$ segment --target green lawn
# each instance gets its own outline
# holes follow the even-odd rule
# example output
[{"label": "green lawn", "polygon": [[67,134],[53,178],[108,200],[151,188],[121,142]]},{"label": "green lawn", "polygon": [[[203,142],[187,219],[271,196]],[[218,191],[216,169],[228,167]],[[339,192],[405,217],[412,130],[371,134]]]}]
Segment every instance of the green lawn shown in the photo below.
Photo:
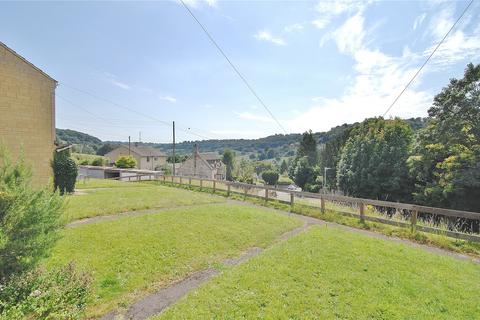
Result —
[{"label": "green lawn", "polygon": [[76,183],[76,189],[81,189],[104,188],[115,188],[122,187],[143,186],[148,186],[147,181],[143,182],[130,182],[114,180],[106,179],[100,179],[90,178],[86,180],[82,179]]},{"label": "green lawn", "polygon": [[456,260],[404,245],[376,239],[330,227],[313,227],[311,230],[276,246],[259,256],[240,266],[228,269],[219,276],[192,293],[155,319],[339,319],[479,319],[480,266],[471,262]]},{"label": "green lawn", "polygon": [[104,180],[104,186],[98,189],[90,189],[93,185],[97,186],[102,185],[102,182],[94,181],[87,185],[85,189],[81,189],[81,194],[71,195],[67,197],[66,211],[64,217],[64,221],[69,222],[78,219],[135,210],[154,208],[169,208],[177,206],[193,205],[213,203],[225,202],[224,198],[202,193],[198,193],[167,187],[142,183],[133,183],[112,181]]},{"label": "green lawn", "polygon": [[[237,256],[242,252],[253,246],[263,247],[269,244],[281,234],[300,225],[299,220],[257,208],[227,204],[188,208],[178,208],[155,214],[131,217],[122,217],[116,220],[84,225],[62,231],[62,238],[54,248],[52,256],[44,262],[46,266],[62,265],[74,260],[78,267],[91,273],[94,280],[93,286],[94,292],[88,311],[88,316],[94,316],[104,313],[119,304],[129,303],[143,292],[168,284],[175,280],[181,279],[191,272],[217,264],[226,258]],[[168,194],[180,201],[188,195],[194,203],[208,196],[170,188],[158,188],[157,198],[161,198]],[[126,188],[121,191],[137,192],[135,189]]]}]

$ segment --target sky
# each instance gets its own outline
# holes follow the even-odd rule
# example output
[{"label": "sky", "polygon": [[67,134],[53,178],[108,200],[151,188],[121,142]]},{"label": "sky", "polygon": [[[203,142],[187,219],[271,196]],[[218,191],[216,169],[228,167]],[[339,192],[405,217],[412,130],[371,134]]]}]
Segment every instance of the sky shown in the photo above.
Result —
[{"label": "sky", "polygon": [[[245,1],[189,0],[185,2],[221,47],[280,123],[280,127],[252,94],[179,1],[126,2],[0,2],[0,40],[60,82],[56,91],[56,126],[89,133],[103,140],[125,140],[152,142],[170,142],[172,138],[171,122],[176,121],[177,141],[206,139],[239,138],[256,138],[279,133],[299,133],[307,130],[326,131],[335,126],[382,115],[469,3],[464,1]],[[480,1],[475,1],[462,19],[414,82],[385,117],[425,117],[434,97],[452,78],[460,78],[467,63],[480,63]]]}]

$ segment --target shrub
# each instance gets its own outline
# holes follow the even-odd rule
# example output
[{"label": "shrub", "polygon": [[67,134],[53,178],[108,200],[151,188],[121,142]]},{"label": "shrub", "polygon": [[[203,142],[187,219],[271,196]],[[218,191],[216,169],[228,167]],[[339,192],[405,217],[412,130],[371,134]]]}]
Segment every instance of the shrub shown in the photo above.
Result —
[{"label": "shrub", "polygon": [[135,158],[131,156],[120,156],[115,163],[115,166],[119,168],[135,168],[137,164],[137,162]]},{"label": "shrub", "polygon": [[62,268],[46,271],[38,269],[19,276],[15,276],[0,287],[0,320],[15,319],[80,319],[88,299],[91,279],[88,275],[75,272],[74,264],[70,264]]},{"label": "shrub", "polygon": [[57,238],[57,229],[61,226],[59,220],[63,210],[63,199],[48,189],[37,190],[30,188],[31,172],[22,159],[13,164],[4,149],[0,147],[0,282],[12,276],[29,270],[34,267],[39,260],[44,257]]},{"label": "shrub", "polygon": [[54,153],[54,158],[52,162],[52,166],[54,174],[54,189],[60,191],[60,194],[70,193],[74,192],[76,180],[78,173],[78,169],[75,161],[71,158],[69,149],[63,151]]},{"label": "shrub", "polygon": [[276,185],[278,181],[279,177],[279,176],[278,172],[271,170],[267,170],[262,173],[262,179],[269,185]]},{"label": "shrub", "polygon": [[98,157],[94,159],[91,163],[92,166],[103,166],[104,164],[104,159],[100,157]]},{"label": "shrub", "polygon": [[82,165],[89,165],[89,163],[88,159],[84,159],[80,161],[79,164]]}]

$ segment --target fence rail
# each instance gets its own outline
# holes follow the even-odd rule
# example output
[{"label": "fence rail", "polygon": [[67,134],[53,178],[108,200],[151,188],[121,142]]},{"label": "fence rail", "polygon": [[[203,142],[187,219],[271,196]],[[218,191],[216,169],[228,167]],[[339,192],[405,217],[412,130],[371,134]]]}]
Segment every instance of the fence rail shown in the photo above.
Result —
[{"label": "fence rail", "polygon": [[[235,194],[262,199],[266,202],[272,200],[290,204],[292,209],[296,203],[309,207],[318,208],[322,212],[326,211],[327,206],[331,206],[336,213],[357,218],[363,221],[369,221],[417,230],[425,232],[439,234],[470,241],[480,242],[480,236],[478,229],[480,225],[480,213],[440,208],[395,202],[358,198],[336,195],[330,195],[281,189],[271,186],[255,185],[244,183],[191,177],[139,174],[130,178],[134,180],[146,180],[141,177],[147,177],[151,180],[158,180],[165,183],[180,184],[186,186],[195,186],[201,189],[209,189],[213,192],[220,191],[227,192],[227,196]],[[451,219],[469,219],[472,226],[469,233],[461,232],[448,227],[439,229],[435,224],[427,225],[423,222],[429,214],[434,220]],[[395,212],[399,212],[403,220],[394,219],[377,215],[369,215],[367,211],[372,209],[367,207],[368,205],[376,209],[383,208],[395,209]]]}]

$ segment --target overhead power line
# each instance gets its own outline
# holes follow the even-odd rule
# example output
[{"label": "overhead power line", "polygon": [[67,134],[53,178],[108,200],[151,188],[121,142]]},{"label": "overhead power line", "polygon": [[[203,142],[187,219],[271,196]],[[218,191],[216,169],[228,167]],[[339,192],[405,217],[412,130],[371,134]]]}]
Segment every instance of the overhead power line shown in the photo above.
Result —
[{"label": "overhead power line", "polygon": [[[126,110],[133,113],[137,114],[160,123],[171,128],[172,124],[170,122],[162,120],[150,115],[134,109],[130,107],[123,105],[117,103],[109,99],[105,98],[93,93],[80,89],[68,84],[61,82],[61,85],[90,96],[94,98],[108,103]],[[211,140],[215,139],[193,132],[188,128],[177,127],[177,129],[191,135],[204,139]]]},{"label": "overhead power line", "polygon": [[385,117],[388,112],[389,112],[415,79],[422,70],[432,57],[448,36],[462,18],[467,11],[470,7],[473,4],[474,0],[471,0],[467,6],[465,8],[461,14],[448,31],[424,62],[403,89],[383,114],[382,117]]},{"label": "overhead power line", "polygon": [[247,87],[249,90],[255,97],[272,118],[278,125],[285,134],[288,133],[271,111],[242,74],[229,58],[224,51],[219,45],[208,31],[205,26],[201,23],[190,9],[183,0],[180,1],[187,11],[200,27],[212,43],[226,60],[234,71]]}]

